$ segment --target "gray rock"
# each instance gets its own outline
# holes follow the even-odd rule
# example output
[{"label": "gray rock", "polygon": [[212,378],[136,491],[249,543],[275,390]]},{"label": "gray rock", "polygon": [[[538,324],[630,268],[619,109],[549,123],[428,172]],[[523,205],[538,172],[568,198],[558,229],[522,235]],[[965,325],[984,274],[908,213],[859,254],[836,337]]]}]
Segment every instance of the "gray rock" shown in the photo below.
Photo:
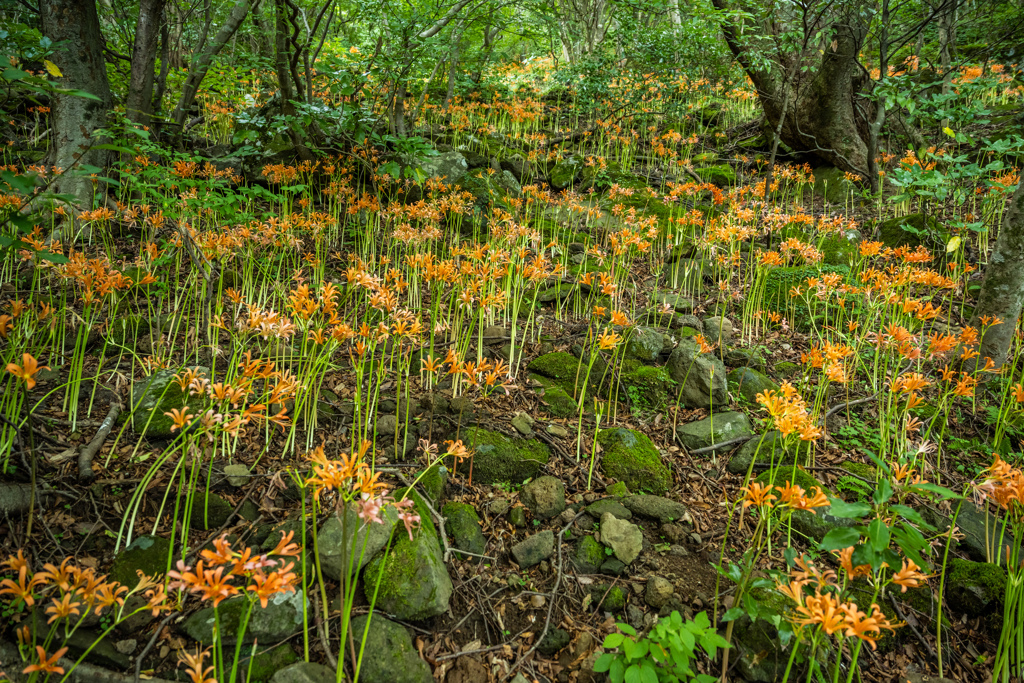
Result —
[{"label": "gray rock", "polygon": [[728,401],[727,375],[724,364],[717,358],[709,354],[702,354],[697,343],[690,339],[683,339],[670,355],[666,368],[672,379],[682,385],[680,391],[680,402],[687,407],[696,408],[709,408],[726,405]]},{"label": "gray rock", "polygon": [[530,510],[534,517],[544,520],[558,516],[565,508],[565,492],[564,485],[559,479],[549,476],[543,476],[531,481],[524,486],[520,495],[521,499]]},{"label": "gray rock", "polygon": [[552,187],[556,190],[561,190],[570,187],[584,169],[584,159],[572,156],[559,162],[555,166],[551,171],[549,180]]},{"label": "gray rock", "polygon": [[608,575],[619,576],[623,575],[625,573],[627,565],[617,558],[613,556],[608,558],[601,564],[600,573]]},{"label": "gray rock", "polygon": [[136,538],[122,551],[115,558],[109,573],[109,578],[131,589],[135,587],[140,581],[136,571],[142,571],[145,575],[153,577],[162,576],[167,569],[169,556],[171,552],[170,542],[166,538],[149,535],[144,535]]},{"label": "gray rock", "polygon": [[568,430],[564,427],[560,425],[556,424],[548,424],[545,430],[548,434],[557,438],[566,438],[569,434]]},{"label": "gray rock", "polygon": [[[550,458],[550,451],[544,443],[533,439],[512,439],[500,433],[474,427],[465,430],[465,443],[475,451],[472,463],[474,483],[491,484],[502,482],[519,483],[538,474],[541,468]],[[468,460],[459,465],[459,469],[468,473],[470,464]]]},{"label": "gray rock", "polygon": [[514,526],[521,529],[527,525],[526,510],[523,506],[514,506],[508,512],[508,521]]},{"label": "gray rock", "polygon": [[396,415],[382,415],[377,418],[376,425],[376,433],[381,436],[391,436],[395,435],[398,429],[398,421]]},{"label": "gray rock", "polygon": [[705,337],[711,342],[723,346],[729,343],[734,333],[734,327],[732,321],[725,317],[716,316],[707,318],[703,321]]},{"label": "gray rock", "polygon": [[358,507],[353,503],[349,508],[347,516],[340,513],[331,515],[318,530],[317,545],[321,567],[325,577],[335,581],[340,579],[343,568],[347,569],[353,553],[359,558],[354,565],[356,571],[361,570],[385,547],[398,521],[397,511],[390,504],[384,508],[381,516],[383,524],[372,523],[366,524],[358,516]]},{"label": "gray rock", "polygon": [[235,507],[219,495],[208,492],[200,491],[193,496],[191,512],[189,518],[189,524],[192,529],[205,530],[217,529],[226,524]]},{"label": "gray rock", "polygon": [[945,584],[948,603],[951,608],[971,618],[993,614],[1002,614],[1007,578],[1006,568],[994,564],[978,562],[956,558],[951,561],[948,567]]},{"label": "gray rock", "polygon": [[650,578],[647,583],[645,594],[645,602],[651,607],[659,610],[667,604],[672,599],[674,592],[674,588],[671,582],[663,578],[655,576]]},{"label": "gray rock", "polygon": [[599,572],[601,565],[605,562],[607,558],[604,547],[592,535],[585,535],[578,543],[574,555],[574,563],[578,571],[583,574],[595,574]]},{"label": "gray rock", "polygon": [[627,521],[618,519],[607,511],[601,518],[601,542],[606,546],[611,548],[616,558],[627,565],[633,562],[639,555],[642,550],[643,540],[643,534],[639,527]]},{"label": "gray rock", "polygon": [[627,520],[632,518],[632,512],[618,501],[613,499],[603,499],[586,506],[587,513],[596,519],[600,520],[604,514],[608,513],[619,519]]},{"label": "gray rock", "polygon": [[[350,628],[357,645],[362,644],[363,656],[359,680],[365,683],[433,683],[430,666],[420,658],[405,627],[395,623],[376,613],[369,617],[362,615],[353,619]],[[365,632],[366,642],[362,643]],[[370,621],[368,630],[367,619]]]},{"label": "gray rock", "polygon": [[[278,642],[299,632],[303,625],[304,598],[300,591],[279,593],[270,598],[266,609],[257,604],[253,609],[243,636],[243,642]],[[218,608],[220,623],[221,641],[225,644],[235,644],[238,640],[238,632],[245,612],[250,605],[247,597],[239,596],[222,602]],[[216,619],[213,608],[205,608],[193,614],[184,621],[183,628],[191,638],[205,645],[213,645],[213,632]]]},{"label": "gray rock", "polygon": [[656,520],[662,523],[674,522],[692,524],[692,519],[685,505],[676,501],[656,495],[632,495],[623,499],[623,503],[630,511],[639,516]]},{"label": "gray rock", "polygon": [[[445,519],[445,530],[452,535],[452,544],[454,548],[478,555],[485,555],[486,543],[480,523],[480,519],[472,505],[464,503],[450,502],[444,505],[441,512]],[[459,553],[453,554],[460,557]]]},{"label": "gray rock", "polygon": [[459,180],[468,170],[468,164],[465,157],[457,151],[451,151],[431,156],[427,156],[405,160],[411,165],[415,165],[429,178],[436,178],[447,184],[451,184]]},{"label": "gray rock", "polygon": [[694,303],[692,299],[683,295],[670,292],[660,292],[657,297],[658,304],[670,306],[676,313],[689,313],[693,311]]},{"label": "gray rock", "polygon": [[676,434],[678,441],[689,450],[694,450],[710,446],[736,438],[753,435],[750,423],[745,413],[739,412],[726,412],[713,415],[702,420],[677,427]]},{"label": "gray rock", "polygon": [[504,514],[509,511],[510,503],[507,499],[501,498],[497,498],[490,502],[487,507],[487,511],[491,514],[499,516]]},{"label": "gray rock", "polygon": [[546,530],[529,537],[515,545],[511,551],[515,560],[520,567],[525,569],[536,565],[552,556],[554,552],[554,535],[552,531]]},{"label": "gray rock", "polygon": [[[133,430],[138,434],[153,438],[163,438],[177,434],[177,429],[172,433],[173,419],[165,414],[173,409],[181,409],[185,406],[190,414],[198,415],[205,406],[207,400],[205,396],[190,396],[187,392],[183,392],[174,378],[179,370],[169,369],[158,371],[146,379],[133,382],[131,390],[131,418]],[[209,377],[210,373],[208,368],[196,366],[192,367],[202,376]]]},{"label": "gray rock", "polygon": [[225,466],[223,472],[229,485],[235,488],[239,488],[249,483],[251,475],[249,468],[243,464],[230,464]]},{"label": "gray rock", "polygon": [[524,412],[520,411],[512,418],[511,423],[514,428],[521,434],[525,436],[534,434],[532,428],[535,420]]},{"label": "gray rock", "polygon": [[336,674],[324,665],[303,661],[288,666],[276,672],[270,679],[270,683],[333,683],[336,679]]}]

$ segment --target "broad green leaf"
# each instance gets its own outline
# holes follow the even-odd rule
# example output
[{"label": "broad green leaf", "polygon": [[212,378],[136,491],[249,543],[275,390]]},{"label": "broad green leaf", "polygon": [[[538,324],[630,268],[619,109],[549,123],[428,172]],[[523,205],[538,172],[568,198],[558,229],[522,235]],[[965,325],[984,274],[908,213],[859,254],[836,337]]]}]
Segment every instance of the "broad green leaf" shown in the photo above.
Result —
[{"label": "broad green leaf", "polygon": [[852,518],[850,519],[862,518],[871,512],[871,506],[865,503],[848,503],[837,498],[833,498],[828,512],[831,516],[839,518]]},{"label": "broad green leaf", "polygon": [[826,551],[839,550],[855,545],[860,540],[860,532],[853,528],[845,527],[831,529],[825,536],[819,545],[821,549]]},{"label": "broad green leaf", "polygon": [[741,616],[745,614],[745,609],[738,607],[733,607],[725,612],[722,618],[722,622],[728,622],[733,621],[737,619]]}]

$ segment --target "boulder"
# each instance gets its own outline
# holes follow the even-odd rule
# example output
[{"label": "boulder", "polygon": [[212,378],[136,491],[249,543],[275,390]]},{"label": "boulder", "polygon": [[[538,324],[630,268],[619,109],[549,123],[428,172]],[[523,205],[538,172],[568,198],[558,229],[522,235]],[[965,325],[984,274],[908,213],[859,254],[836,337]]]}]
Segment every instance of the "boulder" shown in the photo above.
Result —
[{"label": "boulder", "polygon": [[[472,470],[474,481],[488,485],[500,482],[518,483],[537,476],[541,469],[550,459],[550,451],[544,443],[535,439],[512,439],[502,433],[471,426],[464,433],[464,442],[473,451]],[[460,470],[468,474],[470,470],[470,460],[468,459],[459,464]]]},{"label": "boulder", "polygon": [[948,564],[945,585],[948,604],[954,610],[971,618],[996,614],[1002,616],[1007,578],[1006,569],[994,564],[955,558]]},{"label": "boulder", "polygon": [[570,187],[582,174],[585,167],[583,158],[571,156],[557,163],[550,173],[549,182],[553,189],[558,190],[562,190]]},{"label": "boulder", "polygon": [[424,174],[426,179],[436,179],[450,185],[462,178],[467,172],[469,168],[466,158],[458,151],[448,151],[435,155],[418,157],[407,160],[408,164],[416,167]]},{"label": "boulder", "polygon": [[702,420],[677,427],[676,432],[677,440],[689,450],[696,450],[741,437],[753,435],[749,420],[744,412],[733,411],[716,414]]},{"label": "boulder", "polygon": [[169,540],[161,537],[150,535],[144,535],[136,538],[123,550],[116,555],[109,573],[109,578],[131,589],[139,583],[138,570],[151,577],[162,576],[167,570],[171,548]]},{"label": "boulder", "polygon": [[647,518],[656,520],[662,523],[681,522],[692,525],[692,519],[686,506],[679,502],[658,495],[633,495],[623,498],[623,505],[636,515]]},{"label": "boulder", "polygon": [[772,430],[761,436],[755,436],[740,446],[730,460],[726,469],[733,474],[744,474],[749,470],[751,462],[768,463],[778,465],[808,464],[813,443],[808,441],[795,441],[789,444],[780,432]]},{"label": "boulder", "polygon": [[[363,657],[359,673],[359,680],[365,683],[434,683],[430,666],[420,658],[405,627],[387,619],[378,613],[369,616],[361,615],[353,619],[349,625],[357,646],[362,646]],[[364,633],[367,640],[363,644]]]},{"label": "boulder", "polygon": [[814,169],[814,180],[813,191],[815,195],[823,196],[827,203],[846,205],[851,195],[857,192],[857,186],[846,178],[846,173],[842,170],[832,166],[822,166]]},{"label": "boulder", "polygon": [[892,248],[903,246],[914,248],[922,244],[931,248],[945,247],[949,240],[949,230],[933,217],[918,213],[910,215],[892,218],[882,222],[878,227],[878,239],[886,246]]},{"label": "boulder", "polygon": [[712,316],[703,320],[704,336],[712,343],[723,347],[730,342],[734,333],[734,326],[732,322],[729,318],[720,316]]},{"label": "boulder", "polygon": [[536,519],[545,520],[558,516],[566,508],[565,499],[565,487],[561,480],[550,476],[542,476],[527,483],[523,488],[520,497],[523,502],[531,512]]},{"label": "boulder", "polygon": [[[302,592],[297,590],[292,592],[278,593],[271,597],[265,609],[258,602],[253,608],[244,632],[243,641],[247,643],[253,642],[272,643],[283,640],[301,631],[303,627],[304,599]],[[220,623],[220,639],[226,646],[238,642],[238,632],[245,613],[249,608],[249,597],[240,596],[223,601],[218,607],[216,616],[212,607],[201,609],[184,620],[183,629],[190,637],[204,645],[213,645],[213,634],[218,615]]]},{"label": "boulder", "polygon": [[621,428],[614,428],[599,431],[597,437],[598,444],[602,447],[601,470],[607,477],[624,482],[631,491],[649,491],[655,493],[665,493],[671,484],[671,473],[662,461],[660,453],[648,436],[638,431]]},{"label": "boulder", "polygon": [[757,403],[757,395],[769,391],[779,391],[779,385],[762,373],[749,367],[739,367],[728,373],[728,381],[736,385],[738,391],[741,396],[752,403]]},{"label": "boulder", "polygon": [[671,582],[661,577],[654,576],[647,580],[645,595],[645,602],[651,607],[658,610],[667,605],[674,595],[674,588]]},{"label": "boulder", "polygon": [[578,571],[583,574],[595,574],[599,572],[601,566],[606,560],[605,548],[592,535],[586,535],[578,543],[574,555],[574,563]]},{"label": "boulder", "polygon": [[722,188],[730,187],[736,183],[736,173],[728,164],[719,164],[700,167],[694,169],[695,173],[703,180],[716,186]]},{"label": "boulder", "polygon": [[595,502],[587,506],[586,510],[589,515],[599,520],[607,513],[611,514],[619,519],[627,520],[632,518],[632,512],[620,502],[613,499],[607,498]]},{"label": "boulder", "polygon": [[630,335],[624,351],[627,356],[646,363],[650,363],[656,361],[662,351],[664,344],[664,335],[656,329],[647,327],[635,327]]},{"label": "boulder", "polygon": [[627,521],[618,519],[609,512],[605,512],[601,519],[600,531],[602,544],[612,549],[616,558],[627,565],[633,562],[639,555],[642,550],[643,542],[643,534],[639,527]]},{"label": "boulder", "polygon": [[270,679],[270,683],[334,683],[336,679],[335,672],[321,664],[302,661],[288,666],[277,671]]},{"label": "boulder", "polygon": [[672,379],[682,385],[679,396],[681,404],[693,408],[708,408],[725,405],[728,401],[727,373],[721,360],[710,354],[702,353],[696,342],[690,339],[683,339],[670,355],[666,368]]}]

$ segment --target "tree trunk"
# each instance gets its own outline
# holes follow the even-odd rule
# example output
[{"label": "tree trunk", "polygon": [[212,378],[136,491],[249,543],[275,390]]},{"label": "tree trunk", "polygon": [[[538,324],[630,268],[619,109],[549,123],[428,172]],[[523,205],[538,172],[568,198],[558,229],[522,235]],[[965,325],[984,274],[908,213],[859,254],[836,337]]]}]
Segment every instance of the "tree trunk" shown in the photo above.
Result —
[{"label": "tree trunk", "polygon": [[128,117],[137,124],[146,125],[152,112],[155,60],[163,16],[165,0],[141,0],[133,50],[131,57],[131,70],[129,87],[126,99],[126,109]]},{"label": "tree trunk", "polygon": [[[861,96],[863,78],[858,61],[858,55],[867,34],[866,19],[854,4],[841,15],[833,19],[826,33],[828,37],[820,50],[821,60],[811,65],[806,60],[788,61],[783,70],[776,66],[769,71],[759,66],[750,49],[741,42],[739,28],[732,19],[723,19],[722,26],[727,45],[754,84],[769,125],[774,128],[782,122],[781,139],[794,150],[811,153],[834,166],[866,177],[868,173],[866,134],[866,124],[857,114],[856,105]],[[724,13],[730,10],[726,0],[712,0],[715,7]],[[790,80],[778,72],[796,70],[797,77]],[[783,92],[786,87],[794,89],[789,93]]]},{"label": "tree trunk", "polygon": [[[191,63],[188,75],[180,98],[172,117],[175,123],[182,127],[185,119],[194,101],[201,83],[205,76],[212,61],[234,34],[241,24],[248,12],[250,4],[250,0],[238,0],[212,42],[206,45],[201,53],[195,56]],[[179,128],[179,135],[183,129]]]},{"label": "tree trunk", "polygon": [[972,325],[977,329],[983,328],[982,318],[999,318],[1003,323],[986,327],[979,349],[982,358],[989,357],[999,368],[1005,363],[1018,326],[1018,321],[1024,301],[1024,181],[1018,185],[1004,214],[1003,222],[987,265]]},{"label": "tree trunk", "polygon": [[53,189],[59,193],[73,195],[85,209],[92,209],[93,183],[89,175],[73,172],[84,166],[104,168],[110,152],[91,148],[102,141],[92,137],[93,133],[106,125],[112,102],[103,53],[103,43],[95,0],[40,0],[41,32],[58,46],[51,59],[64,75],[59,81],[62,87],[85,91],[99,99],[94,100],[67,94],[55,93],[52,99],[52,142],[49,163],[67,172],[55,180]]}]

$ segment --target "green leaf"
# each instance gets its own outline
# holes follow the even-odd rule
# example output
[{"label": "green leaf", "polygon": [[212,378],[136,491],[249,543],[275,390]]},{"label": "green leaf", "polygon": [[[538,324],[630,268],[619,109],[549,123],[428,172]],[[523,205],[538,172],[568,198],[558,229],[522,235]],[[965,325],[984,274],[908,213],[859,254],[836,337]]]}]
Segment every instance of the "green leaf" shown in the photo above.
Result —
[{"label": "green leaf", "polygon": [[745,613],[745,609],[738,607],[733,607],[725,612],[722,618],[722,622],[728,622],[733,621],[737,619]]},{"label": "green leaf", "polygon": [[871,506],[865,503],[848,503],[837,498],[833,498],[828,513],[832,516],[838,518],[862,518],[871,512]]},{"label": "green leaf", "polygon": [[625,671],[625,666],[621,657],[616,657],[609,668],[608,673],[610,680],[614,683],[623,683]]},{"label": "green leaf", "polygon": [[894,504],[890,506],[890,508],[904,518],[912,523],[924,526],[929,526],[917,511],[905,505],[899,504]]},{"label": "green leaf", "polygon": [[839,527],[831,530],[827,533],[819,545],[821,549],[826,551],[839,550],[855,545],[860,540],[860,532],[853,528],[847,527]]},{"label": "green leaf", "polygon": [[944,487],[931,483],[920,483],[909,486],[907,490],[932,493],[944,499],[953,498],[959,498],[960,495]]},{"label": "green leaf", "polygon": [[624,640],[624,636],[620,633],[612,633],[607,636],[603,644],[603,647],[609,649],[618,648]]},{"label": "green leaf", "polygon": [[641,668],[641,672],[640,679],[641,683],[658,683],[658,676],[657,671],[653,665],[649,662],[644,662]]},{"label": "green leaf", "polygon": [[891,534],[888,525],[880,519],[875,519],[868,525],[867,536],[876,552],[881,552],[889,547]]},{"label": "green leaf", "polygon": [[604,653],[595,662],[593,671],[597,673],[603,673],[608,671],[612,663],[615,659],[616,655],[612,653]]},{"label": "green leaf", "polygon": [[893,490],[889,480],[883,478],[877,485],[872,498],[875,504],[882,504],[888,501],[893,496]]},{"label": "green leaf", "polygon": [[641,666],[638,664],[632,664],[625,672],[624,683],[641,683]]}]

